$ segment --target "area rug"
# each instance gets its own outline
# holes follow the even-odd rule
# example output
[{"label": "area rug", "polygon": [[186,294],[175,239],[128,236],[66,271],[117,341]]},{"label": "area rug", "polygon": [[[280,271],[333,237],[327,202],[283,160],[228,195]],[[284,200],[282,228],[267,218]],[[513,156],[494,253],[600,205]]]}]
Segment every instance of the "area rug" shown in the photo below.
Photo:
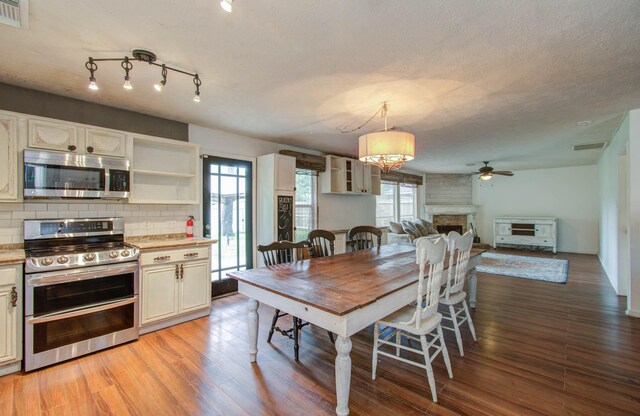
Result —
[{"label": "area rug", "polygon": [[568,260],[552,259],[539,257],[523,256],[486,252],[482,256],[482,264],[475,269],[479,272],[515,277],[559,283],[566,283],[568,271]]}]

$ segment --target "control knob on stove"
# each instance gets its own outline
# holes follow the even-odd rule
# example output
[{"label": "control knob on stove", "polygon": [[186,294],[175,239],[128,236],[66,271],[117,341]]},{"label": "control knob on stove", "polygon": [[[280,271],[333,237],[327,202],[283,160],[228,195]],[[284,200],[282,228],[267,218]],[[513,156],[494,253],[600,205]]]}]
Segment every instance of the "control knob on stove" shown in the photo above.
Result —
[{"label": "control knob on stove", "polygon": [[50,266],[53,262],[54,261],[53,258],[48,257],[41,259],[41,264],[44,266]]},{"label": "control knob on stove", "polygon": [[95,260],[96,257],[95,253],[88,253],[83,256],[84,260],[89,261],[91,261]]},{"label": "control knob on stove", "polygon": [[63,256],[58,257],[57,262],[60,264],[64,264],[68,263],[69,259],[69,258],[63,255]]},{"label": "control knob on stove", "polygon": [[129,250],[124,250],[119,254],[123,257],[127,257],[131,255],[129,254],[131,254]]},{"label": "control knob on stove", "polygon": [[112,251],[109,253],[109,257],[113,259],[117,258],[119,255],[120,254],[116,251]]}]

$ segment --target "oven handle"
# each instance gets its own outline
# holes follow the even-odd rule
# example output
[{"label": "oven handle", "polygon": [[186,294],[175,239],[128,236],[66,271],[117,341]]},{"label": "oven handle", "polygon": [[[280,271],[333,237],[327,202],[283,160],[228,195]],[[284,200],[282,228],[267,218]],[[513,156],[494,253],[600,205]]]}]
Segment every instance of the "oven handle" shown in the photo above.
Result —
[{"label": "oven handle", "polygon": [[113,265],[93,267],[89,270],[85,269],[75,269],[62,272],[53,272],[34,274],[28,276],[26,280],[28,286],[35,287],[40,286],[44,286],[61,283],[93,279],[103,277],[111,276],[123,273],[138,271],[138,262],[123,265]]},{"label": "oven handle", "polygon": [[31,325],[43,323],[65,319],[93,313],[128,305],[138,301],[137,295],[136,297],[107,303],[104,303],[94,307],[78,309],[69,312],[49,314],[36,317],[28,318],[27,323]]}]

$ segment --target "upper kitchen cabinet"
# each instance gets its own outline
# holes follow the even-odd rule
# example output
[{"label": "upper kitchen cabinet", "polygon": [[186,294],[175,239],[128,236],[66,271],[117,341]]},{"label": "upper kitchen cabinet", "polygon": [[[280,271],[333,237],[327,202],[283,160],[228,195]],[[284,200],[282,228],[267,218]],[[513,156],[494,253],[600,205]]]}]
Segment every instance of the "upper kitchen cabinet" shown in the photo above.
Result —
[{"label": "upper kitchen cabinet", "polygon": [[323,193],[353,194],[362,195],[380,195],[380,169],[376,166],[368,165],[358,160],[330,155],[326,155],[326,170],[320,174]]},{"label": "upper kitchen cabinet", "polygon": [[75,153],[80,154],[93,154],[101,156],[124,157],[126,150],[126,133],[119,131],[106,129],[69,122],[29,117],[28,122],[28,147],[33,148]]},{"label": "upper kitchen cabinet", "polygon": [[133,135],[132,140],[131,154],[132,170],[132,184],[129,202],[134,203],[165,204],[198,204],[200,200],[200,173],[199,147],[191,143],[140,135]]},{"label": "upper kitchen cabinet", "polygon": [[295,188],[296,160],[295,157],[279,154],[269,154],[258,157],[258,181],[259,181],[273,191],[284,191],[293,192]]},{"label": "upper kitchen cabinet", "polygon": [[86,128],[84,148],[86,153],[98,155],[109,156],[124,157],[126,149],[126,135],[122,132],[103,129]]},{"label": "upper kitchen cabinet", "polygon": [[78,128],[72,123],[59,122],[37,119],[28,119],[28,126],[29,131],[28,136],[28,146],[33,148],[62,151],[76,152],[78,149]]},{"label": "upper kitchen cabinet", "polygon": [[18,190],[18,140],[17,129],[18,121],[16,117],[0,115],[0,200],[14,200],[18,199],[17,188]]}]

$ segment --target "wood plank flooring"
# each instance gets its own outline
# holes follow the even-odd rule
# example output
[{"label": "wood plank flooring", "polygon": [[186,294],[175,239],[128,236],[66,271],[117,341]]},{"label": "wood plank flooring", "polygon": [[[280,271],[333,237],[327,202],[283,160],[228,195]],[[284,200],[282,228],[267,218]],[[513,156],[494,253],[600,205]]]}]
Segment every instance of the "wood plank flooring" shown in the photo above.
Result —
[{"label": "wood plank flooring", "polygon": [[[351,406],[352,415],[640,415],[640,320],[624,316],[625,299],[615,295],[595,256],[559,253],[556,257],[570,259],[568,284],[564,285],[478,273],[478,308],[472,313],[479,339],[475,344],[467,330],[463,331],[465,358],[459,356],[452,333],[445,333],[453,366],[454,380],[448,379],[441,357],[434,360],[439,403],[432,403],[425,374],[417,368],[381,357],[376,382],[370,378],[371,362],[372,328],[353,336]],[[265,342],[273,310],[261,305],[258,363],[253,365],[248,360],[246,328],[246,298],[236,295],[214,301],[212,316],[142,336],[139,341],[30,373],[0,377],[0,415],[92,415],[96,414],[133,415],[334,415],[334,350],[324,330],[307,326],[302,332],[299,364],[294,362],[292,341],[276,334],[272,346]]]}]

